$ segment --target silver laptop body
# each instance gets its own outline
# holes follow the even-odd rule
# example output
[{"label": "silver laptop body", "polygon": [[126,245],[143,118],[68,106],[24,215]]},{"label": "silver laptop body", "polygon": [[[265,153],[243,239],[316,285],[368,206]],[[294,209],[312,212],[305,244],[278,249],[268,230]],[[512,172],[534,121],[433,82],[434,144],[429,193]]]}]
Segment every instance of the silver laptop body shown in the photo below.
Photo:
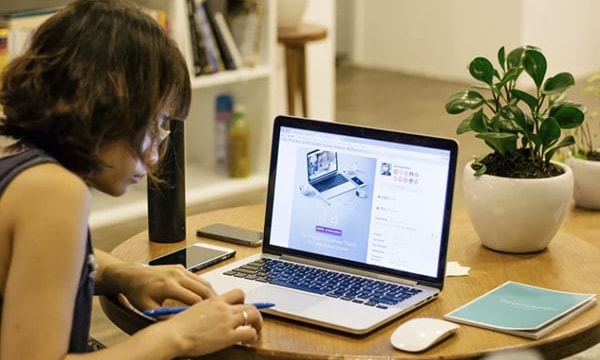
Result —
[{"label": "silver laptop body", "polygon": [[[273,302],[275,307],[261,311],[268,314],[354,334],[364,334],[436,298],[443,288],[458,147],[456,142],[450,139],[278,115],[274,123],[262,253],[210,271],[203,275],[219,293],[236,287],[246,290],[246,302]],[[316,149],[336,152],[338,171],[353,184],[353,189],[335,197],[326,199],[313,192],[303,191],[307,184],[307,154]]]}]

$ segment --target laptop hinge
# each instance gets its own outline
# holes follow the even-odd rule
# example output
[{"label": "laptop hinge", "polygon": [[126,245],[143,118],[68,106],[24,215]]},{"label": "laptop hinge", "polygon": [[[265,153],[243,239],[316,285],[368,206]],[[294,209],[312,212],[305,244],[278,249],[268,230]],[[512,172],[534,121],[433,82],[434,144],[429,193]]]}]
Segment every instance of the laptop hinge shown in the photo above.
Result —
[{"label": "laptop hinge", "polygon": [[360,276],[391,282],[398,283],[403,285],[414,286],[418,285],[418,281],[413,281],[397,277],[370,272],[346,266],[327,263],[322,262],[314,260],[310,260],[305,258],[292,256],[288,255],[281,255],[279,259],[285,260],[328,269],[331,270],[349,273]]}]

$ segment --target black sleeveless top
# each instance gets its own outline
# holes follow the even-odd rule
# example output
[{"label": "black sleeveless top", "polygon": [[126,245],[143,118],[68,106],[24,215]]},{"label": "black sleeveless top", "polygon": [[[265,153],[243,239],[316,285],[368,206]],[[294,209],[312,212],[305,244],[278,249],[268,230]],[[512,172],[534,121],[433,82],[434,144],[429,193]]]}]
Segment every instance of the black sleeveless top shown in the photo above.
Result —
[{"label": "black sleeveless top", "polygon": [[[89,351],[87,345],[91,320],[92,304],[94,292],[94,279],[97,266],[94,257],[89,228],[86,243],[86,254],[76,295],[69,346],[69,353],[80,353]],[[12,155],[0,158],[0,195],[14,178],[23,171],[34,166],[45,163],[58,163],[55,159],[36,149],[29,149],[22,152]],[[3,299],[0,295],[0,317],[2,312],[2,307]]]}]

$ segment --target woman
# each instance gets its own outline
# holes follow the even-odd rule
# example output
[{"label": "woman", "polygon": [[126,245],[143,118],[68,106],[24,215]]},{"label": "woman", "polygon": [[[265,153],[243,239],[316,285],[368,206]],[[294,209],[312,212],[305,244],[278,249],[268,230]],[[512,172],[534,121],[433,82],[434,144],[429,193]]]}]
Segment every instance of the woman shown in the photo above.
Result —
[{"label": "woman", "polygon": [[[32,38],[30,47],[5,69],[0,96],[5,115],[0,121],[0,134],[13,140],[11,144],[0,149],[0,359],[66,359],[78,356],[89,358],[170,359],[175,357],[207,354],[240,342],[249,343],[257,340],[262,324],[260,313],[251,305],[243,305],[244,295],[239,289],[217,296],[207,282],[178,266],[150,267],[121,261],[101,251],[93,251],[87,223],[90,210],[91,188],[115,196],[123,195],[129,187],[157,169],[162,141],[168,136],[169,120],[186,118],[190,102],[190,81],[186,64],[175,44],[155,22],[131,4],[116,0],[82,0],[71,3],[40,26]],[[94,294],[123,293],[139,309],[157,308],[168,298],[192,305],[188,310],[140,331],[123,342],[95,353],[76,355],[87,350],[92,298]]]}]

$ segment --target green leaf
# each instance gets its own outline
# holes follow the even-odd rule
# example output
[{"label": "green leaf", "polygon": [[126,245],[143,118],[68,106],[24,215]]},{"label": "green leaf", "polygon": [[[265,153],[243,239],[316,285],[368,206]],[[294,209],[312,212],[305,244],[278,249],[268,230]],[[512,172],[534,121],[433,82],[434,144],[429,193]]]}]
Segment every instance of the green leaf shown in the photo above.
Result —
[{"label": "green leaf", "polygon": [[523,69],[516,67],[512,68],[510,68],[505,72],[503,77],[500,80],[495,86],[498,90],[500,89],[507,84],[513,82],[515,82],[521,73]]},{"label": "green leaf", "polygon": [[526,130],[530,132],[532,132],[533,131],[535,127],[535,123],[532,117],[528,115],[525,115],[525,123],[520,125]]},{"label": "green leaf", "polygon": [[545,56],[541,52],[536,50],[529,49],[525,51],[522,63],[524,69],[530,76],[533,80],[535,84],[537,89],[539,89],[543,83],[547,68],[547,64]]},{"label": "green leaf", "polygon": [[508,105],[503,107],[499,110],[497,115],[498,119],[499,129],[503,131],[514,132],[512,133],[523,132],[527,126],[524,115],[520,108],[514,105]]},{"label": "green leaf", "polygon": [[543,149],[548,149],[557,142],[561,134],[560,126],[557,120],[554,117],[550,117],[542,121],[539,131],[539,136],[541,143]]},{"label": "green leaf", "polygon": [[568,146],[575,144],[575,138],[571,135],[567,135],[555,146],[558,148]]},{"label": "green leaf", "polygon": [[495,129],[499,132],[504,132],[516,134],[520,132],[520,128],[516,126],[516,124],[514,121],[510,120],[500,117],[496,117],[495,120],[496,120],[494,124]]},{"label": "green leaf", "polygon": [[504,133],[500,133],[496,132],[492,133],[481,133],[476,135],[476,137],[485,140],[486,144],[496,151],[496,152],[502,156],[516,152],[516,144],[518,137],[514,134]]},{"label": "green leaf", "polygon": [[583,123],[585,116],[584,112],[580,108],[569,103],[565,103],[555,108],[556,110],[549,113],[556,119],[561,129],[573,129],[579,127]]},{"label": "green leaf", "polygon": [[494,77],[498,79],[501,79],[500,74],[497,69],[494,69]]},{"label": "green leaf", "polygon": [[522,61],[523,53],[525,49],[521,47],[520,47],[513,50],[508,54],[507,59],[507,69],[509,70],[512,68],[520,68],[522,65]]},{"label": "green leaf", "polygon": [[501,120],[498,115],[499,114],[495,114],[490,120],[489,127],[489,131],[486,132],[503,132],[502,127]]},{"label": "green leaf", "polygon": [[523,48],[526,50],[537,50],[538,52],[542,52],[542,51],[539,47],[530,45],[525,45]]},{"label": "green leaf", "polygon": [[472,130],[471,127],[471,120],[473,116],[473,115],[470,116],[462,120],[459,124],[457,128],[456,133],[459,135],[467,132]]},{"label": "green leaf", "polygon": [[534,112],[536,107],[538,103],[538,99],[534,96],[524,91],[516,89],[512,89],[511,92],[512,96],[517,99],[522,101],[525,102],[532,112]]},{"label": "green leaf", "polygon": [[487,168],[486,165],[482,164],[481,165],[476,171],[475,171],[473,175],[475,176],[479,176],[483,175],[487,172]]},{"label": "green leaf", "polygon": [[454,94],[450,96],[445,106],[446,112],[450,114],[458,114],[470,109],[474,109],[479,107],[485,103],[485,99],[480,93],[470,90],[459,92]]},{"label": "green leaf", "polygon": [[489,131],[488,126],[487,124],[488,120],[487,116],[484,114],[482,109],[480,109],[480,110],[474,113],[470,120],[470,129],[478,133],[488,132]]},{"label": "green leaf", "polygon": [[522,131],[523,137],[521,138],[522,140],[522,147],[526,147],[529,142],[532,142],[538,146],[541,144],[541,141],[537,135],[533,132],[535,127],[534,126],[532,118],[528,116],[528,117],[525,118],[525,123],[523,127],[522,126],[523,133]]},{"label": "green leaf", "polygon": [[572,74],[565,72],[556,75],[547,79],[543,87],[542,92],[547,95],[554,94],[562,93],[563,92],[576,83]]},{"label": "green leaf", "polygon": [[506,64],[505,66],[506,58],[505,49],[503,45],[498,51],[497,56],[498,62],[500,65],[503,71],[506,71]]},{"label": "green leaf", "polygon": [[575,138],[571,135],[567,135],[569,136],[564,137],[556,146],[546,152],[544,158],[546,161],[550,161],[553,157],[557,150],[561,148],[570,146],[574,144],[575,144]]},{"label": "green leaf", "polygon": [[474,176],[480,176],[486,173],[487,169],[486,165],[480,162],[480,159],[476,158],[475,158],[471,164],[471,168],[475,171],[474,174]]},{"label": "green leaf", "polygon": [[469,131],[473,131],[478,133],[483,132],[487,132],[490,130],[488,125],[489,121],[482,108],[478,110],[466,118],[462,120],[457,128],[456,133],[460,135]]},{"label": "green leaf", "polygon": [[469,71],[472,77],[487,84],[491,87],[493,84],[494,69],[492,64],[487,58],[481,57],[477,57],[470,63],[469,67]]},{"label": "green leaf", "polygon": [[[523,140],[527,140],[529,142],[534,144],[536,149],[538,149],[541,145],[542,147],[542,141],[539,135],[539,133],[535,134],[537,133],[530,132],[526,137],[523,137]],[[528,142],[524,142],[523,145],[524,148]]]}]

